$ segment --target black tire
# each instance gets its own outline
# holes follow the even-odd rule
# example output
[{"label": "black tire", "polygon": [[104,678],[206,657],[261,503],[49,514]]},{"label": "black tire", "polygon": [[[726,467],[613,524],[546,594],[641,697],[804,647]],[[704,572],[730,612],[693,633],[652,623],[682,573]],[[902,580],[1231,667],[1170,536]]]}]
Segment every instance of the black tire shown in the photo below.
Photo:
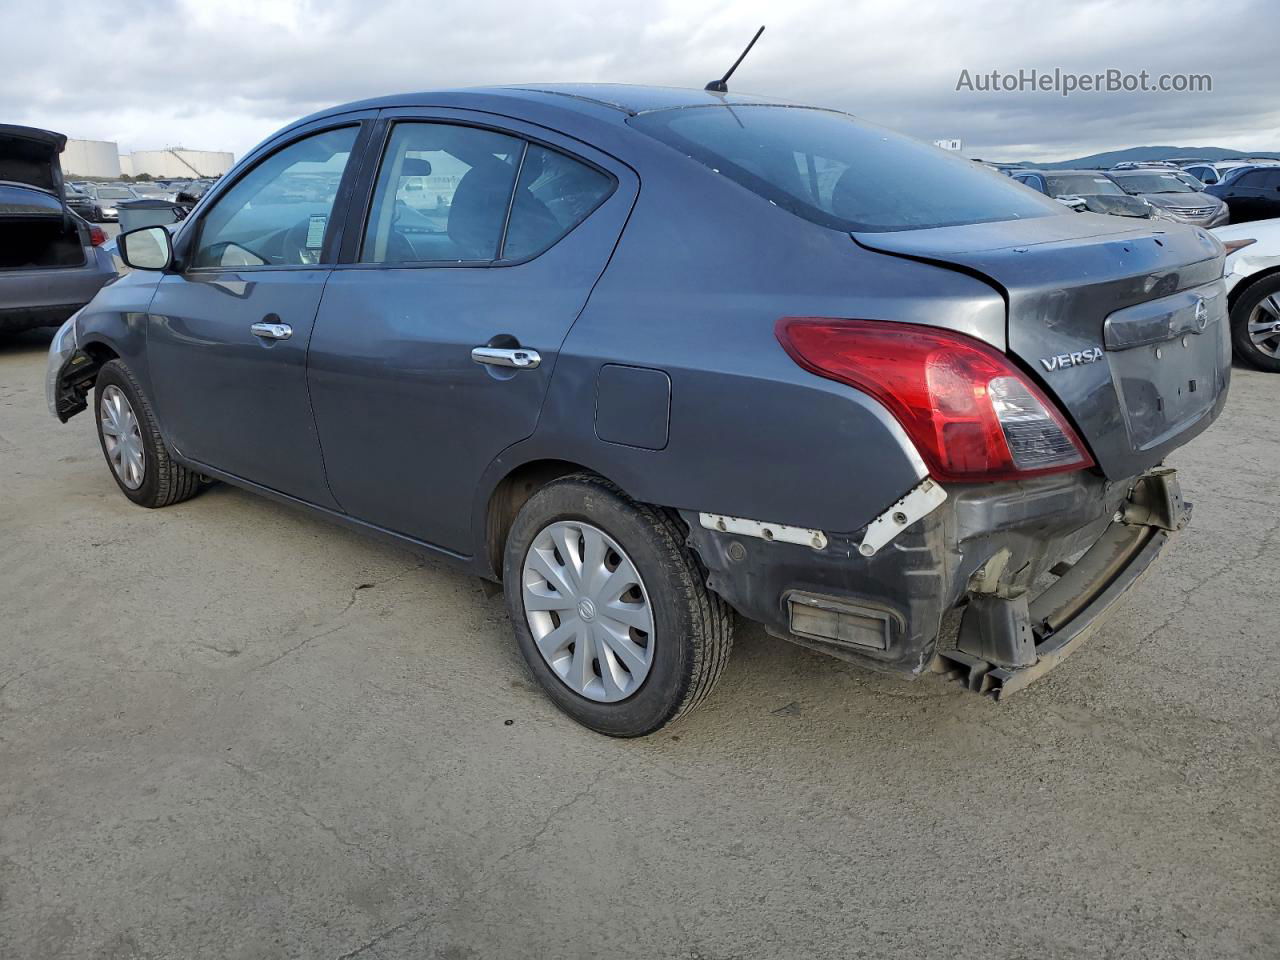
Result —
[{"label": "black tire", "polygon": [[[575,474],[556,480],[534,494],[520,510],[507,537],[504,553],[504,588],[508,611],[524,661],[553,702],[573,719],[599,733],[619,738],[648,735],[692,710],[706,699],[727,663],[732,645],[733,614],[723,600],[707,589],[705,572],[686,543],[686,530],[675,513],[633,501],[610,482],[591,474]],[[627,698],[613,703],[597,702],[582,696],[563,683],[539,653],[526,618],[522,593],[522,572],[526,554],[539,532],[560,520],[584,520],[605,532],[622,547],[645,582],[653,615],[654,630],[652,664],[639,689]]]},{"label": "black tire", "polygon": [[[125,363],[117,358],[104,364],[98,374],[95,391],[94,418],[102,451],[111,475],[124,495],[134,503],[149,508],[164,507],[189,499],[201,488],[201,475],[175,462],[164,445],[151,403]],[[144,453],[143,481],[135,490],[126,486],[111,465],[103,435],[101,409],[103,392],[113,385],[124,393],[137,419]]]},{"label": "black tire", "polygon": [[[1280,373],[1280,357],[1271,356],[1264,352],[1251,340],[1248,329],[1249,318],[1264,299],[1280,294],[1280,274],[1275,274],[1249,284],[1239,295],[1230,313],[1231,334],[1235,355],[1252,366],[1263,371]],[[1280,336],[1272,342],[1280,347]]]}]

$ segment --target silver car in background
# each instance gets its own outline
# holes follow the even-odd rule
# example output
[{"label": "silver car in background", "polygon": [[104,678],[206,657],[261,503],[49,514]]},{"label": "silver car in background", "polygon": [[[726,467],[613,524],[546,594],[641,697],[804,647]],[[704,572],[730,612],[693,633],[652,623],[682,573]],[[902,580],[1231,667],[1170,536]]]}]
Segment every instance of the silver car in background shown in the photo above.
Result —
[{"label": "silver car in background", "polygon": [[120,201],[138,199],[139,195],[131,188],[122,184],[91,184],[85,186],[85,191],[93,202],[89,219],[94,222],[118,221],[118,205]]},{"label": "silver car in background", "polygon": [[1155,207],[1168,219],[1206,228],[1219,226],[1228,223],[1230,218],[1227,206],[1220,200],[1196,189],[1188,175],[1177,169],[1136,168],[1123,170],[1113,169],[1106,174],[1130,195],[1140,197]]}]

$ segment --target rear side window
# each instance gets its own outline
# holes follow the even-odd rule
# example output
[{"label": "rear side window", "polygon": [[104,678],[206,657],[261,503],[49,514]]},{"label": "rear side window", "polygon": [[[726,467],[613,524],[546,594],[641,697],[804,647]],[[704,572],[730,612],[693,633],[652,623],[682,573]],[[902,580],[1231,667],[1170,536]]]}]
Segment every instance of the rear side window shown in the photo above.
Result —
[{"label": "rear side window", "polygon": [[532,257],[546,250],[590,215],[613,192],[613,178],[594,168],[558,152],[530,143],[522,165],[502,254],[503,259],[514,260]]},{"label": "rear side window", "polygon": [[833,111],[758,105],[715,106],[659,110],[632,118],[627,122],[781,207],[821,225],[852,232],[883,232],[1068,214],[1061,205],[1018,188],[1010,178],[920,142]]}]

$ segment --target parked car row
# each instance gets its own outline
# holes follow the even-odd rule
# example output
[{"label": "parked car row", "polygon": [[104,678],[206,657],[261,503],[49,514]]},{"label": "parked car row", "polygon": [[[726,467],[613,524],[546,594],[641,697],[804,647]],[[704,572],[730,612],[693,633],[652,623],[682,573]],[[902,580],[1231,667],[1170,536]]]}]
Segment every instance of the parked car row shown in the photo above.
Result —
[{"label": "parked car row", "polygon": [[212,186],[216,178],[189,180],[123,181],[98,182],[79,180],[65,183],[67,204],[91,222],[113,222],[119,220],[119,204],[138,199],[157,199],[191,206]]},{"label": "parked car row", "polygon": [[[1012,164],[986,164],[1078,211],[1104,212],[1114,215],[1167,219],[1206,227],[1280,217],[1280,161],[1265,158],[1218,161],[1183,158],[1166,161],[1133,161],[1120,163],[1107,170],[1032,169]],[[1118,194],[1106,181],[1111,180],[1125,193],[1141,198],[1147,205],[1127,206],[1110,199]]]},{"label": "parked car row", "polygon": [[1103,171],[1081,170],[1017,170],[1009,172],[1012,178],[1075,209],[1118,216],[1166,220],[1213,228],[1229,221],[1228,207],[1223,201],[1204,192],[1202,184],[1178,169],[1129,168],[1122,170]]}]

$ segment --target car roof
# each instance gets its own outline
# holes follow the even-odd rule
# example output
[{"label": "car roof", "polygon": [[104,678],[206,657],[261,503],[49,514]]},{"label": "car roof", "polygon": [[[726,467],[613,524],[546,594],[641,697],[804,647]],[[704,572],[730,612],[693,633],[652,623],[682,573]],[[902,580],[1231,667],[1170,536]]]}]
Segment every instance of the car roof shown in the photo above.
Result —
[{"label": "car roof", "polygon": [[505,102],[509,105],[536,103],[596,117],[612,115],[618,119],[653,111],[698,106],[759,104],[781,106],[799,106],[782,100],[744,93],[719,94],[699,89],[607,83],[529,83],[498,86],[448,89],[381,96],[334,106],[302,119],[300,123],[358,110],[432,105],[465,107],[471,105],[479,107]]}]

